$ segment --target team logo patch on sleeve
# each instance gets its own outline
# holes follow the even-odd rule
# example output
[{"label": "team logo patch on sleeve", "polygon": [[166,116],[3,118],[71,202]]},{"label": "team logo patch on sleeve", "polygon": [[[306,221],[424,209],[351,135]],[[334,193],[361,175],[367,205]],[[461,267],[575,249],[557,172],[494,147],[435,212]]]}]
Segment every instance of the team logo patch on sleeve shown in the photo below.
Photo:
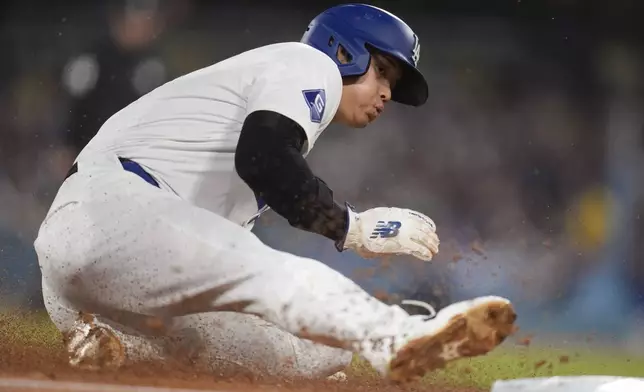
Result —
[{"label": "team logo patch on sleeve", "polygon": [[303,90],[302,92],[306,102],[310,110],[310,120],[315,123],[320,123],[323,117],[326,104],[326,95],[324,89],[314,89],[310,90]]}]

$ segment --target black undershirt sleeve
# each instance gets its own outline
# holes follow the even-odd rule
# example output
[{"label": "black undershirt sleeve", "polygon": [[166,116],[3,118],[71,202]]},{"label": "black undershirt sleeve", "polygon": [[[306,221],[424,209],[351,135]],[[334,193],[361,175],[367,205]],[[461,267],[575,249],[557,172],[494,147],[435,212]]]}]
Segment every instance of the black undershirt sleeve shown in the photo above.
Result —
[{"label": "black undershirt sleeve", "polygon": [[284,218],[294,227],[322,235],[334,241],[339,241],[344,238],[347,221],[346,207],[334,201],[332,190],[320,179],[313,174],[302,154],[302,149],[307,139],[305,132],[299,124],[284,115],[270,111],[256,111],[247,116],[242,128],[235,155],[235,169],[241,178],[267,205]]}]

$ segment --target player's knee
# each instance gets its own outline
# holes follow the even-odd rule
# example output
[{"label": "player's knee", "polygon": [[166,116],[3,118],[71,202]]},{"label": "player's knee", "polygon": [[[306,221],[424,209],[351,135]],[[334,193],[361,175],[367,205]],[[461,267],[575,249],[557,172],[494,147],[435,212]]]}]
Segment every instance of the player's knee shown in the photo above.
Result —
[{"label": "player's knee", "polygon": [[91,229],[92,225],[83,214],[79,205],[74,203],[71,203],[61,208],[53,214],[45,219],[40,228],[37,236],[34,242],[34,247],[38,257],[39,262],[42,268],[46,268],[51,267],[62,272],[61,263],[76,263],[80,256],[88,254],[92,248],[89,238],[91,238]]}]

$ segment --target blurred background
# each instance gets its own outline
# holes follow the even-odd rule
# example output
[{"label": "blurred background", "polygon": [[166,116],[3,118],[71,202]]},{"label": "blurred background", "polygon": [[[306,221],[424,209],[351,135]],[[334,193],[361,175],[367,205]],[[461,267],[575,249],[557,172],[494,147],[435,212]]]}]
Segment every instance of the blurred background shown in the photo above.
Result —
[{"label": "blurred background", "polygon": [[[394,303],[406,298],[426,300],[438,308],[460,299],[489,294],[505,295],[516,303],[522,331],[554,343],[590,340],[641,352],[644,348],[644,105],[644,41],[639,16],[644,14],[642,1],[530,0],[403,0],[370,2],[396,13],[413,27],[421,39],[420,65],[430,84],[430,101],[420,109],[392,105],[376,125],[359,131],[331,125],[308,158],[316,172],[335,190],[338,200],[347,200],[361,210],[377,206],[400,206],[420,211],[435,219],[442,242],[439,256],[430,265],[406,258],[363,260],[352,254],[336,252],[332,244],[318,236],[296,231],[272,212],[263,217],[254,230],[270,246],[318,259],[347,275],[383,300]],[[96,2],[46,2],[24,0],[6,2],[0,9],[0,301],[3,307],[41,308],[39,273],[33,242],[40,223],[75,156],[108,117],[143,94],[173,78],[260,45],[299,39],[311,18],[334,2],[153,0]]]}]

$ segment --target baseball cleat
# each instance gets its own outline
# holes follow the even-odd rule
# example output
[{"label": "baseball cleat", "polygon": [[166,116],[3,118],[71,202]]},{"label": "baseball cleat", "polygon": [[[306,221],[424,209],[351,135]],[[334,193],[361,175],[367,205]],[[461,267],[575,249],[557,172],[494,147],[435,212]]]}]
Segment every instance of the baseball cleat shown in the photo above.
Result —
[{"label": "baseball cleat", "polygon": [[96,325],[94,316],[86,313],[81,312],[78,319],[70,330],[65,333],[63,337],[65,346],[69,357],[69,362],[70,366],[81,369],[90,370],[115,369],[121,367],[125,360],[125,351],[124,347],[116,335],[108,328]]},{"label": "baseball cleat", "polygon": [[420,320],[414,315],[414,319],[426,325],[418,324],[411,328],[416,331],[407,334],[405,338],[415,335],[395,353],[389,364],[387,375],[390,380],[397,382],[407,382],[419,379],[426,373],[433,370],[443,368],[450,362],[460,358],[472,357],[486,354],[495,348],[517,329],[514,323],[517,317],[512,305],[509,300],[499,297],[480,297],[472,300],[455,303],[439,311],[432,320]]}]

